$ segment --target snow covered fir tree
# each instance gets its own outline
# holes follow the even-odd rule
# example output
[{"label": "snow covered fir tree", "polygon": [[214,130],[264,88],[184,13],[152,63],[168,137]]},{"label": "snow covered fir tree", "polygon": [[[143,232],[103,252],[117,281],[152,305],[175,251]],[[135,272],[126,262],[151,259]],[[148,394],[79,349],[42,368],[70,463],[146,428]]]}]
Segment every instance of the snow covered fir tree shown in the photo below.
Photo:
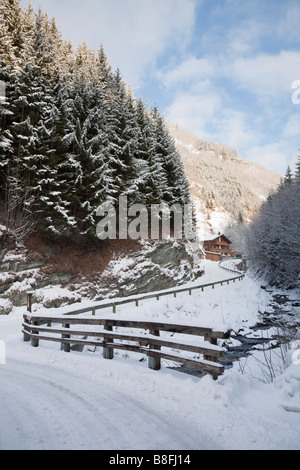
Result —
[{"label": "snow covered fir tree", "polygon": [[30,5],[27,9],[22,9],[18,0],[0,0],[0,55],[0,81],[5,84],[5,98],[1,100],[0,175],[0,218],[17,240],[23,238],[31,229],[55,237],[96,237],[96,210],[103,201],[117,201],[120,195],[126,195],[130,204],[142,203],[148,207],[154,203],[188,203],[190,199],[189,188],[180,158],[158,109],[151,109],[140,99],[135,98],[130,87],[123,82],[120,71],[112,71],[102,46],[97,53],[82,43],[74,50],[71,42],[63,40],[55,22],[40,10],[34,12]]},{"label": "snow covered fir tree", "polygon": [[299,287],[300,283],[299,265],[300,263],[300,241],[299,232],[300,210],[299,198],[300,192],[300,157],[299,155],[294,176],[288,166],[286,173],[277,190],[271,193],[267,199],[262,205],[257,216],[246,232],[246,241],[245,245],[251,266],[255,272],[268,281],[270,285],[289,289]]}]

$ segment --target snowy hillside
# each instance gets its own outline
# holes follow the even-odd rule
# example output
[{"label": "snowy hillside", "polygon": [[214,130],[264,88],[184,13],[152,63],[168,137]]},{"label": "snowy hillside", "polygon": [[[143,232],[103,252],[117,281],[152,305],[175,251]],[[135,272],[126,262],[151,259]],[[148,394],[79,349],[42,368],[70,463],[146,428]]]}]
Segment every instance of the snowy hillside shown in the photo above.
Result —
[{"label": "snowy hillside", "polygon": [[245,221],[252,218],[271,190],[277,187],[281,176],[261,166],[242,158],[235,150],[221,143],[204,141],[178,125],[167,122],[169,131],[175,141],[177,149],[181,156],[185,171],[191,186],[192,197],[196,208],[200,225],[209,231],[211,228],[215,233],[224,231],[225,227],[242,216]]},{"label": "snowy hillside", "polygon": [[[263,383],[260,362],[263,358],[263,351],[253,350],[250,358],[237,361],[216,382],[208,375],[201,377],[191,376],[169,368],[172,364],[165,360],[160,371],[151,371],[137,353],[116,354],[112,361],[103,359],[101,352],[88,348],[81,352],[72,351],[68,354],[61,351],[59,345],[43,342],[37,349],[22,341],[21,326],[24,307],[15,308],[9,316],[0,316],[0,339],[6,350],[6,360],[2,349],[0,392],[0,449],[104,449],[115,450],[238,449],[300,449],[300,366],[298,358],[279,374],[273,383]],[[191,296],[187,293],[154,300],[144,300],[136,307],[131,304],[118,308],[116,316],[129,318],[181,321],[188,323],[202,322],[230,324],[236,333],[240,329],[247,330],[259,320],[258,311],[268,310],[272,295],[259,287],[256,281],[246,276],[242,282],[193,292]],[[204,282],[224,279],[229,274],[214,263],[206,261]],[[82,300],[80,307],[91,303]],[[112,312],[101,311],[102,316]],[[231,342],[238,342],[233,335]],[[59,313],[65,309],[53,309]]]}]

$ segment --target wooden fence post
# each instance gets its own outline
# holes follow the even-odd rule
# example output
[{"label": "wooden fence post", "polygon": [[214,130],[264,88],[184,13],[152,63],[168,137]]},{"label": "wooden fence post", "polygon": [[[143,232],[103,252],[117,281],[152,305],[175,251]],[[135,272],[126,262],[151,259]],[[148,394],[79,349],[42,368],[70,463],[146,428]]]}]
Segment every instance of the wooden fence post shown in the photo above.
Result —
[{"label": "wooden fence post", "polygon": [[[149,353],[148,360],[148,367],[153,370],[158,370],[161,368],[161,364],[160,357],[155,356],[151,356]],[[149,334],[156,336],[160,336],[160,331],[158,330],[149,330]],[[151,344],[151,340],[150,339],[149,348],[149,349],[160,350],[160,348],[162,347]]]},{"label": "wooden fence post", "polygon": [[[27,332],[27,328],[25,327],[24,326],[23,341],[25,342],[29,342],[30,340],[30,335],[24,331],[26,330]],[[24,324],[26,321],[26,323],[30,323],[30,321],[27,317],[27,315],[23,315]]]},{"label": "wooden fence post", "polygon": [[[34,347],[38,347],[39,345],[39,340],[34,338],[31,338],[31,345]],[[38,335],[40,333],[36,330],[32,330],[32,334]],[[32,324],[38,326],[39,324],[39,322],[37,321],[33,321]]]},{"label": "wooden fence post", "polygon": [[[113,355],[114,355],[112,347],[103,347],[103,357],[106,359],[113,359]],[[108,331],[112,331],[113,329],[113,327],[105,323],[104,325],[104,329]],[[113,342],[113,338],[106,338],[105,340],[104,338],[104,343],[108,342],[112,343]]]},{"label": "wooden fence post", "polygon": [[31,313],[32,311],[32,299],[33,293],[32,291],[28,291],[27,294],[27,311]]},{"label": "wooden fence post", "polygon": [[[211,344],[216,345],[217,345],[217,338],[212,338],[211,336],[207,335],[203,338]],[[218,362],[217,361],[214,355],[213,357],[213,353],[212,351],[210,355],[206,355],[205,354],[204,359],[214,362]]]},{"label": "wooden fence post", "polygon": [[[210,344],[217,345],[217,338],[214,338],[209,335],[205,335],[204,339],[210,343]],[[208,355],[204,355],[204,359],[208,361],[214,362],[218,362],[218,359],[213,355],[213,351],[212,353]],[[218,378],[218,374],[213,373],[212,375],[214,380],[215,380]]]},{"label": "wooden fence post", "polygon": [[[63,340],[65,338],[69,339],[70,337],[70,335],[68,334],[62,334],[62,338],[61,349],[66,352],[70,352],[70,343],[64,343]],[[65,325],[63,322],[62,327],[66,328],[70,328],[70,324],[65,323]]]}]

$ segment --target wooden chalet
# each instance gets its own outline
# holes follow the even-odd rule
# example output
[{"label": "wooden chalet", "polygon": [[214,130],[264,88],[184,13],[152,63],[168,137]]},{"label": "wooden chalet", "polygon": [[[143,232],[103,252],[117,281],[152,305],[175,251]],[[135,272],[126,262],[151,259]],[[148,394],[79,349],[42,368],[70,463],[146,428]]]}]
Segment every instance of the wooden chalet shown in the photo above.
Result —
[{"label": "wooden chalet", "polygon": [[203,240],[203,247],[205,251],[206,255],[206,259],[214,261],[219,261],[224,258],[229,257],[239,258],[243,256],[241,253],[230,249],[231,241],[223,234],[216,235],[212,235],[207,237]]}]

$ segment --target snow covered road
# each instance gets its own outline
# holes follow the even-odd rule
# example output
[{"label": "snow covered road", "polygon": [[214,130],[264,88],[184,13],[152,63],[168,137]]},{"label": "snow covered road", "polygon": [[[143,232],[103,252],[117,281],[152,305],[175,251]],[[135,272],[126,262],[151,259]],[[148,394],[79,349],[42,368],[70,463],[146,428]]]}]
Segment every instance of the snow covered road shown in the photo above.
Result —
[{"label": "snow covered road", "polygon": [[[88,449],[188,449],[199,448],[199,435],[193,435],[193,430],[179,420],[170,422],[152,407],[133,398],[102,385],[96,384],[57,368],[48,366],[46,372],[44,366],[29,364],[16,359],[1,367],[0,396],[0,450],[73,449],[83,450]],[[205,439],[202,445],[206,448],[211,448],[211,444]]]}]

